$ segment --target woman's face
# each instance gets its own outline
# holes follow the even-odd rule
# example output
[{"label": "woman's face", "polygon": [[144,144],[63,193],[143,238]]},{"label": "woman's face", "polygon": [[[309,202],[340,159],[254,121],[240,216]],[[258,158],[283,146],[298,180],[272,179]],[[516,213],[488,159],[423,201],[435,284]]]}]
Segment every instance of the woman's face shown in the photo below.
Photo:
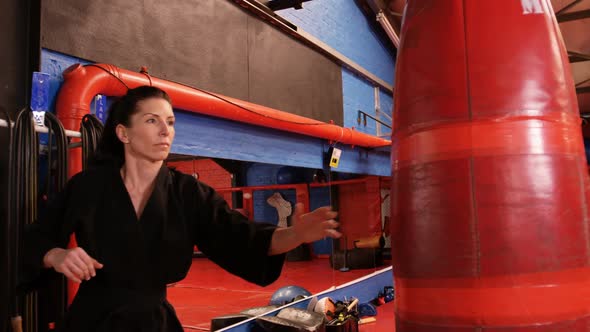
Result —
[{"label": "woman's face", "polygon": [[117,125],[117,134],[120,140],[124,143],[126,155],[140,159],[145,159],[151,161],[161,161],[166,159],[169,153],[175,134],[174,125],[175,119],[173,111],[169,102],[161,98],[148,98],[137,103],[137,112],[130,117],[130,127],[126,127],[122,125]]}]

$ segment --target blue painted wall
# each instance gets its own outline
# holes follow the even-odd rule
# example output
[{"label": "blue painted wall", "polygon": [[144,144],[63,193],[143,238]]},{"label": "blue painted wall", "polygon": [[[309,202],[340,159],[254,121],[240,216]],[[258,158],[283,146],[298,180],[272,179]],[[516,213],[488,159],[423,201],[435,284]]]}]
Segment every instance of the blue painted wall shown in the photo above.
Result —
[{"label": "blue painted wall", "polygon": [[[380,111],[386,113],[391,119],[393,112],[393,97],[389,94],[385,93],[381,90],[379,95],[380,107]],[[383,126],[381,128],[381,133],[391,133],[391,129]],[[381,117],[381,120],[386,123],[391,127],[392,125],[392,121],[384,117]],[[383,137],[387,139],[392,139],[389,137]]]},{"label": "blue painted wall", "polygon": [[376,133],[375,121],[368,119],[366,127],[362,121],[360,125],[357,123],[359,109],[360,110],[375,116],[375,108],[374,87],[365,80],[360,79],[348,70],[344,69],[342,70],[343,86],[343,119],[344,127],[354,127],[359,131],[369,134],[375,135]]},{"label": "blue painted wall", "polygon": [[[382,91],[380,91],[380,98],[379,96],[380,102],[380,109],[381,111],[386,113],[391,117],[392,117],[393,105],[393,99],[391,95]],[[388,121],[383,121],[386,122]]]},{"label": "blue painted wall", "polygon": [[[276,177],[279,169],[284,166],[279,165],[259,164],[251,164],[246,171],[246,186],[251,186],[272,185],[277,184]],[[278,220],[278,215],[276,209],[268,204],[266,200],[276,191],[272,190],[265,190],[263,191],[256,191],[253,193],[254,209],[254,219],[258,221],[265,221],[277,224]],[[285,200],[289,201],[293,206],[295,203],[295,194],[294,190],[279,190]]]},{"label": "blue painted wall", "polygon": [[393,85],[394,71],[394,62],[391,54],[387,49],[389,41],[380,39],[375,33],[354,0],[316,0],[303,3],[303,10],[287,9],[276,12],[277,14],[320,40],[360,65],[367,70],[388,83]]},{"label": "blue painted wall", "polygon": [[[294,207],[296,202],[295,190],[260,190],[253,193],[254,211],[254,220],[270,222],[276,224],[278,221],[278,214],[275,208],[269,205],[266,201],[273,193],[278,192]],[[259,164],[251,164],[246,171],[246,186],[252,186],[282,184],[278,176],[281,170],[292,169],[281,165]],[[311,188],[310,193],[310,210],[325,206],[331,205],[329,188],[325,187],[323,188]],[[289,183],[310,183],[313,176],[314,169],[303,169],[299,168],[293,171],[297,172],[293,177],[295,181]],[[324,239],[313,243],[313,250],[314,254],[330,254],[332,251],[332,243],[331,239]]]},{"label": "blue painted wall", "polygon": [[[353,0],[317,0],[303,3],[303,9],[287,9],[276,12],[282,17],[286,19],[301,29],[311,34],[386,82],[393,85],[394,80],[395,60],[387,48],[391,42],[387,40],[381,40],[369,24],[361,10]],[[358,130],[373,135],[377,134],[375,121],[368,119],[367,125],[357,123],[358,109],[374,116],[376,106],[383,110],[385,105],[391,111],[392,95],[384,90],[380,90],[380,106],[375,104],[373,86],[365,80],[355,75],[343,67],[342,71],[343,87],[343,122],[345,127],[354,127]],[[384,122],[390,124],[388,119],[380,119]],[[387,128],[382,128],[382,132],[388,132]]]},{"label": "blue painted wall", "polygon": [[[58,91],[63,81],[62,73],[70,66],[77,63],[88,64],[92,62],[83,59],[66,55],[46,49],[42,50],[41,74],[47,81],[44,86],[37,77],[33,76],[33,90],[35,90],[35,86],[39,87],[44,90],[47,100],[35,100],[32,96],[31,105],[34,110],[36,105],[41,110],[45,111],[49,110],[53,112]],[[91,112],[104,122],[106,119],[106,112],[108,108],[108,98],[101,95],[97,95],[91,104]]]}]

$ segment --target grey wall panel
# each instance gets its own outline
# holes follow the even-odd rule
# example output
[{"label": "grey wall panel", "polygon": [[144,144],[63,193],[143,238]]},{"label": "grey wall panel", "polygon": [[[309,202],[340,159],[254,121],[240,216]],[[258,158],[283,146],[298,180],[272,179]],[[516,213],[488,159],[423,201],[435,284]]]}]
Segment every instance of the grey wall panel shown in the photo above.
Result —
[{"label": "grey wall panel", "polygon": [[262,21],[251,18],[248,31],[250,78],[250,95],[251,101],[293,113],[324,121],[334,120],[336,124],[342,125],[343,121],[342,81],[341,70],[339,66],[318,53],[313,51]]},{"label": "grey wall panel", "polygon": [[144,34],[143,30],[144,12],[143,2],[138,0],[124,1],[104,0],[106,1],[44,0],[42,10],[42,46],[51,49],[78,57],[100,62],[108,60],[117,61],[117,65],[130,69],[134,69],[146,60],[142,55],[144,47]]},{"label": "grey wall panel", "polygon": [[338,124],[342,124],[342,100],[341,71],[339,67],[322,56],[252,16],[229,0],[171,0],[166,2],[154,0],[104,0],[99,2],[72,0],[44,0],[42,11],[42,46],[46,48],[92,61],[110,63],[136,72],[140,66],[147,66],[152,75],[282,110],[326,121],[334,119]]},{"label": "grey wall panel", "polygon": [[162,63],[175,70],[169,73],[165,70],[152,73],[161,78],[184,82],[200,88],[242,99],[247,98],[247,60],[245,53],[247,46],[246,34],[247,18],[240,9],[228,1],[211,0],[207,1],[183,0],[166,1],[146,0],[146,25],[153,21],[153,26],[144,29],[151,32],[145,36],[146,45],[145,50],[156,63]]},{"label": "grey wall panel", "polygon": [[43,46],[47,48],[93,61],[111,63],[126,69],[137,71],[142,66],[147,66],[151,75],[243,99],[247,98],[247,59],[244,55],[246,51],[246,16],[243,11],[227,1],[211,0],[207,1],[179,0],[170,1],[144,0],[104,0],[100,2],[90,2],[74,0],[45,0],[43,4]]}]

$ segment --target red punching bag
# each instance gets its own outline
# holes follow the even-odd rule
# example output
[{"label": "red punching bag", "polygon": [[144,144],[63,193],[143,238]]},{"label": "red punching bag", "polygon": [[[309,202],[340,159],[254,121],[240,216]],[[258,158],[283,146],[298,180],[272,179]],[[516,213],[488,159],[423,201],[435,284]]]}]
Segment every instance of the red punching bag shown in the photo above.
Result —
[{"label": "red punching bag", "polygon": [[407,0],[397,61],[392,159],[392,252],[396,291],[396,324],[398,332],[459,332],[470,331],[519,332],[590,331],[590,296],[589,185],[577,103],[564,44],[549,0]]}]

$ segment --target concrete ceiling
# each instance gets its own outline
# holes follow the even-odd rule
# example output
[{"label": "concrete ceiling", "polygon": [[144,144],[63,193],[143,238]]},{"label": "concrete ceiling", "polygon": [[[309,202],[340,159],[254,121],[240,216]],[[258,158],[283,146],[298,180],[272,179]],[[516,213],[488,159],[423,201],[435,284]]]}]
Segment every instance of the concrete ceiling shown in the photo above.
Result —
[{"label": "concrete ceiling", "polygon": [[[590,0],[551,0],[553,8],[557,16],[562,35],[567,49],[570,55],[570,66],[576,86],[580,111],[582,113],[590,113]],[[385,0],[386,4],[392,21],[398,31],[401,23],[401,17],[399,16],[403,11],[404,5],[407,0]]]}]

